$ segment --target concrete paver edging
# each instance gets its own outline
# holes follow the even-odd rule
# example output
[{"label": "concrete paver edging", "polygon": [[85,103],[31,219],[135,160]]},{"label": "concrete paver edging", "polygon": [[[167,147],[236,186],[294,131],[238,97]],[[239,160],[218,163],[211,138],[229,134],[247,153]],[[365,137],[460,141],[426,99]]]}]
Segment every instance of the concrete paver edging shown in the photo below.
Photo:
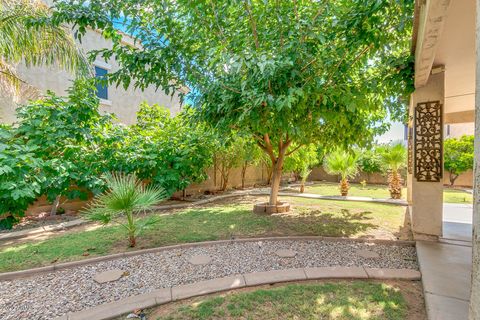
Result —
[{"label": "concrete paver edging", "polygon": [[378,244],[387,244],[401,246],[414,246],[416,241],[393,240],[341,238],[316,236],[288,236],[286,237],[274,237],[252,238],[241,238],[230,240],[209,241],[194,243],[179,244],[175,245],[138,250],[102,256],[76,261],[55,264],[48,266],[23,270],[10,272],[0,273],[0,281],[14,280],[14,279],[27,277],[43,273],[47,273],[74,267],[105,261],[121,258],[128,257],[150,253],[160,252],[175,249],[207,246],[211,245],[238,242],[278,241],[283,241],[287,240],[298,241],[319,240],[328,241],[337,241],[354,242]]},{"label": "concrete paver edging", "polygon": [[94,320],[111,319],[122,315],[137,309],[149,308],[171,302],[203,295],[254,286],[286,282],[322,279],[373,279],[418,280],[422,279],[419,271],[408,269],[375,269],[373,273],[370,268],[356,267],[319,267],[317,268],[305,268],[276,270],[244,274],[202,281],[194,283],[156,290],[145,294],[134,296],[66,315],[56,318],[58,320]]},{"label": "concrete paver edging", "polygon": [[[51,225],[30,229],[5,233],[0,233],[0,241],[12,240],[22,238],[27,236],[66,229],[81,225],[90,222],[81,218],[74,220],[60,223],[60,224]],[[206,199],[177,204],[159,206],[155,206],[154,209],[159,211],[164,210],[187,208],[205,204],[229,198],[248,195],[253,196],[258,196],[269,195],[269,192],[260,190],[249,190],[245,191],[237,191],[230,193],[211,197]],[[408,205],[406,201],[402,200],[380,199],[376,199],[365,197],[357,197],[349,196],[345,197],[341,196],[326,196],[304,193],[280,192],[279,196],[286,196],[324,200],[347,201],[351,201],[368,202],[390,204],[404,206]]]}]

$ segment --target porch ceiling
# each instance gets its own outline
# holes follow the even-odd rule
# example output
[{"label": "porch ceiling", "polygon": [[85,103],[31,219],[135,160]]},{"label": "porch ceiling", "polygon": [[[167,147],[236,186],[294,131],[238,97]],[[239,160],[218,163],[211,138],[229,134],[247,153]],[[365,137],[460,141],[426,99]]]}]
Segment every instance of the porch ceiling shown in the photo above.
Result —
[{"label": "porch ceiling", "polygon": [[419,3],[424,1],[417,1],[416,17],[417,21],[414,32],[417,38],[414,45],[416,61],[415,80],[416,88],[425,85],[431,72],[439,71],[438,67],[445,66],[445,113],[453,113],[474,110],[475,106],[475,65],[476,61],[475,52],[475,0],[428,0],[423,5]]}]

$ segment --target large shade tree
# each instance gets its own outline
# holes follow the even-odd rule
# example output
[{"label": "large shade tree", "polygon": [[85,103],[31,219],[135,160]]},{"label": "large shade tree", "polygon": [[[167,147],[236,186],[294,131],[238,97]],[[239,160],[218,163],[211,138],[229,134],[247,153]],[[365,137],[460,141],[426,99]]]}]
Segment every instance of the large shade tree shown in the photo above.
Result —
[{"label": "large shade tree", "polygon": [[[285,157],[304,145],[314,142],[328,148],[353,144],[361,145],[386,128],[381,122],[389,116],[399,117],[405,114],[400,97],[408,93],[411,87],[412,62],[408,54],[413,1],[391,0],[280,1],[276,0],[124,0],[84,1],[57,1],[53,20],[58,23],[68,22],[76,24],[79,36],[89,27],[101,30],[105,38],[113,39],[113,47],[93,53],[104,58],[115,57],[122,67],[110,75],[110,81],[128,86],[132,83],[140,89],[152,84],[169,92],[186,85],[191,88],[188,99],[202,119],[221,130],[237,130],[252,136],[271,161],[273,170],[270,204],[276,203]],[[142,43],[141,47],[128,46],[122,40],[126,31]]]}]

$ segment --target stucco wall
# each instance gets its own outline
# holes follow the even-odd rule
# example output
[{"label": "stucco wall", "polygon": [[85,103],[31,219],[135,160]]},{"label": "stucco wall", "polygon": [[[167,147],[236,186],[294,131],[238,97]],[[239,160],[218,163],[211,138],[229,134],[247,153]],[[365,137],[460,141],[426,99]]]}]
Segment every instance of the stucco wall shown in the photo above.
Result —
[{"label": "stucco wall", "polygon": [[[473,184],[473,172],[472,170],[468,170],[468,171],[460,175],[459,176],[455,181],[454,186],[472,188]],[[449,174],[447,170],[444,174],[443,181],[444,185],[450,185]]]},{"label": "stucco wall", "polygon": [[462,123],[446,124],[445,127],[444,131],[445,135],[445,138],[459,138],[463,136],[464,135],[474,135],[474,124],[475,123],[472,122],[468,123]]},{"label": "stucco wall", "polygon": [[[369,184],[387,184],[388,182],[386,176],[379,173],[366,174],[360,171],[354,178],[350,179],[350,182],[359,183],[364,180]],[[338,182],[340,178],[336,175],[330,175],[321,167],[317,167],[312,170],[308,180],[315,181],[319,181]]]},{"label": "stucco wall", "polygon": [[[116,114],[120,121],[126,124],[131,124],[135,122],[136,116],[140,103],[145,101],[151,104],[156,103],[170,109],[173,115],[179,112],[181,108],[178,93],[171,97],[160,90],[156,91],[154,87],[152,86],[143,91],[133,89],[132,83],[126,91],[121,85],[118,89],[115,85],[108,86],[108,100],[101,104],[102,111]],[[32,86],[39,89],[40,93],[50,90],[60,95],[64,95],[67,89],[71,84],[74,77],[67,72],[51,67],[32,67],[28,68],[23,64],[17,65],[17,71],[20,78]],[[18,97],[0,97],[0,122],[11,123],[15,120],[15,108],[20,104],[25,102],[29,97],[23,94]],[[82,42],[78,45],[86,52],[96,49],[107,48],[111,48],[111,42],[104,39],[100,34],[93,30],[89,30],[82,39]],[[94,64],[107,69],[109,73],[118,70],[118,64],[113,58],[108,61],[104,61],[100,58]]]},{"label": "stucco wall", "polygon": [[[212,167],[207,171],[208,177],[206,180],[198,184],[193,184],[186,189],[187,195],[192,195],[204,193],[206,191],[215,191],[219,189],[221,185],[221,176],[219,172],[215,173]],[[257,186],[266,184],[268,175],[266,168],[263,166],[252,166],[247,168],[245,179],[245,187]],[[42,212],[49,212],[51,208],[51,204],[42,196],[33,204],[28,208],[26,213],[27,215]],[[236,168],[231,170],[227,189],[237,188],[241,188],[241,168]],[[85,206],[87,202],[77,199],[65,201],[67,199],[60,199],[61,207],[67,210],[79,210]],[[182,197],[182,192],[178,192],[174,196]]]}]

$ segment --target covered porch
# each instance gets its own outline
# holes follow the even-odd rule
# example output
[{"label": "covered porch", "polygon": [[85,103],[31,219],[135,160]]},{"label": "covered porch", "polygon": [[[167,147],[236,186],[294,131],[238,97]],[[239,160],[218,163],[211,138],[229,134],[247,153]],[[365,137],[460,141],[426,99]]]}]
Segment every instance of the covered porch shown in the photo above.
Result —
[{"label": "covered porch", "polygon": [[[455,0],[422,1],[416,0],[414,30],[412,42],[412,52],[415,58],[415,90],[410,99],[408,130],[408,146],[409,152],[407,182],[408,191],[407,195],[413,234],[417,244],[418,257],[422,273],[427,310],[429,319],[469,319],[470,290],[475,281],[471,279],[472,263],[472,222],[473,212],[471,206],[449,206],[443,204],[443,180],[444,174],[443,157],[444,153],[443,142],[448,135],[447,129],[452,125],[468,131],[473,131],[475,119],[476,70],[477,66],[476,45],[476,15],[477,3],[473,0]],[[470,319],[477,319],[478,316],[470,311]]]}]

